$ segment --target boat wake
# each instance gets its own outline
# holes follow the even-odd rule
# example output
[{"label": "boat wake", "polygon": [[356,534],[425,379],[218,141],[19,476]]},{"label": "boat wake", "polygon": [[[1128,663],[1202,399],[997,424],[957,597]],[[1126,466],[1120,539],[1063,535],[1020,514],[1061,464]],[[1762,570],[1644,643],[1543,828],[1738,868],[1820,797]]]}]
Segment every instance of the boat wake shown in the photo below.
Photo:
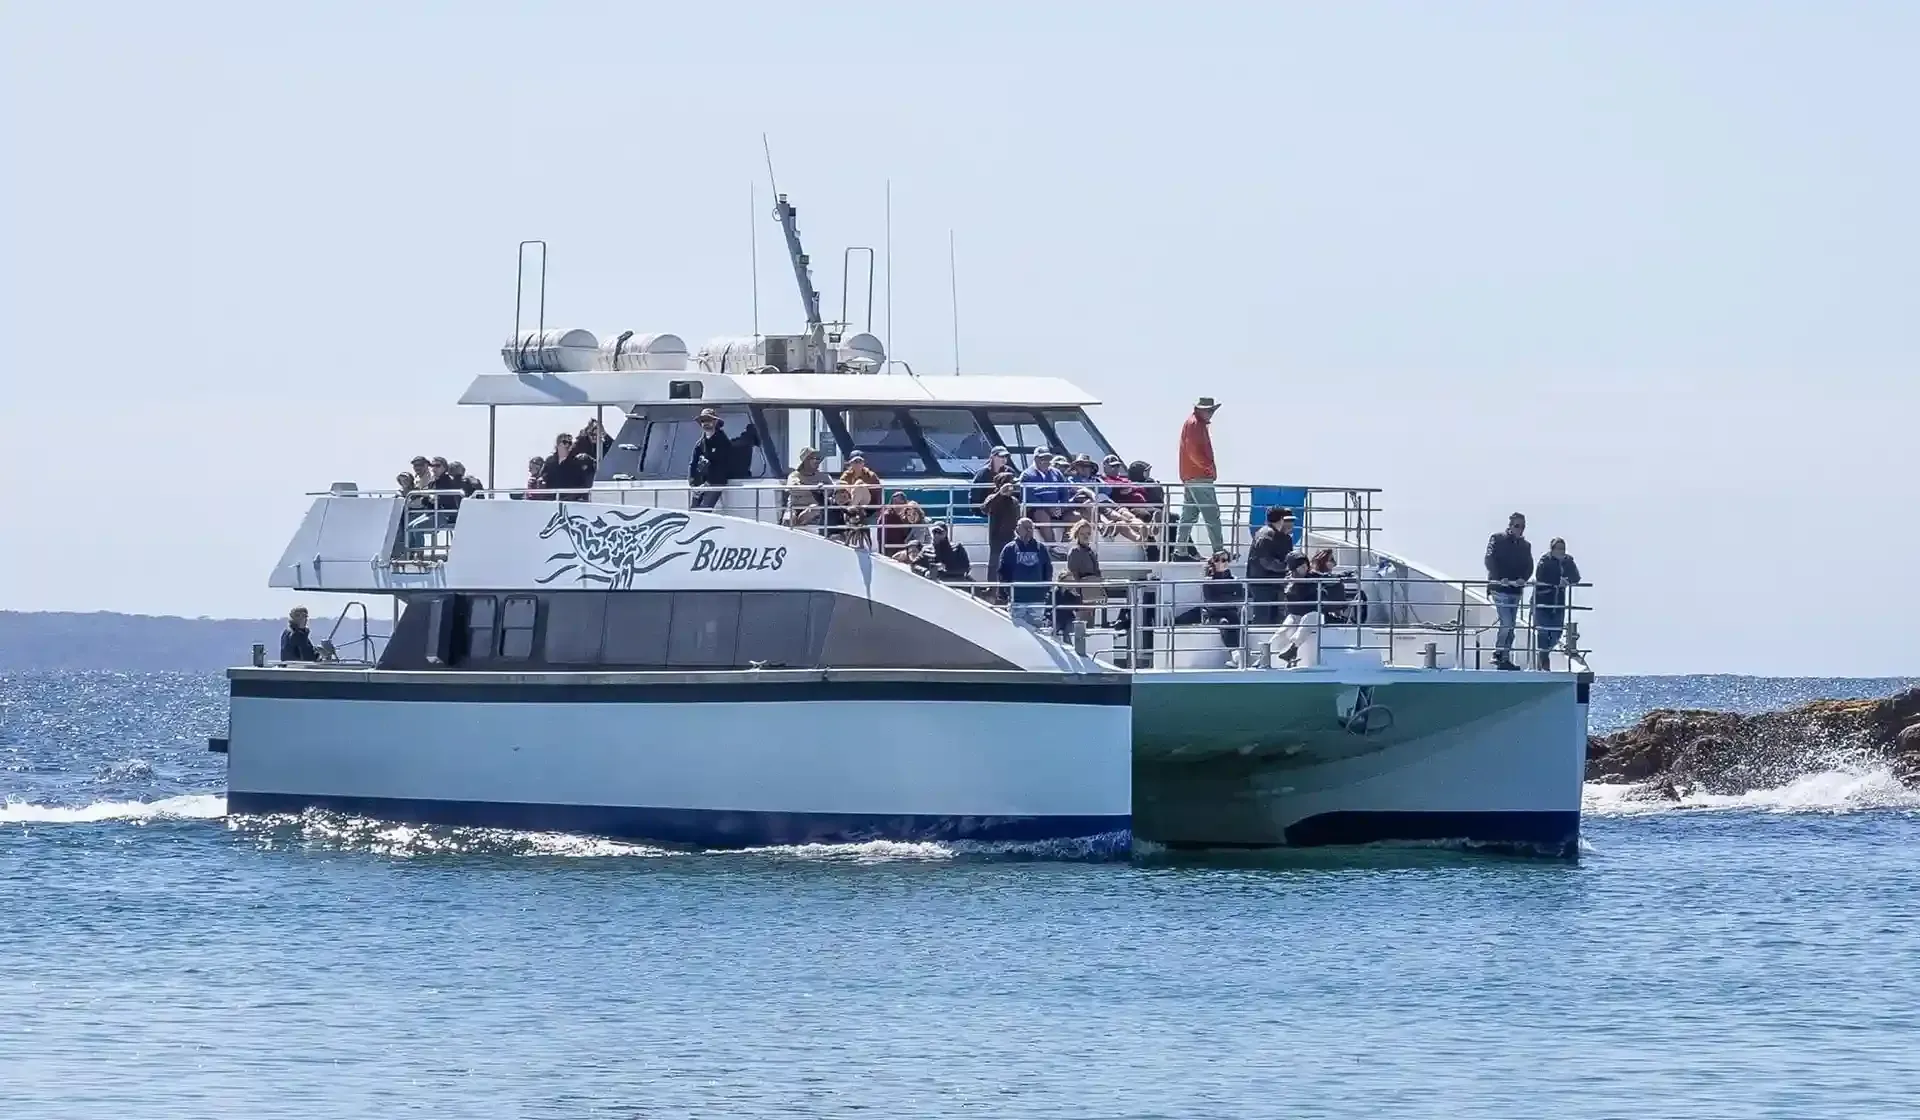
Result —
[{"label": "boat wake", "polygon": [[765,859],[857,864],[967,860],[1092,861],[1127,857],[1128,835],[1123,832],[1073,840],[1022,844],[905,842],[881,840],[840,844],[808,844],[737,849],[689,850],[577,834],[466,827],[402,824],[315,810],[300,814],[230,817],[229,828],[254,838],[261,847],[359,851],[404,858],[453,855],[546,858],[588,858]]},{"label": "boat wake", "polygon": [[102,801],[80,806],[43,805],[20,801],[9,801],[0,805],[0,824],[57,824],[120,821],[139,823],[172,820],[199,820],[219,818],[225,815],[225,796],[216,794],[181,795],[154,801],[118,800]]},{"label": "boat wake", "polygon": [[1920,792],[1899,781],[1889,766],[1860,764],[1804,774],[1776,787],[1721,794],[1636,783],[1586,783],[1583,792],[1583,813],[1597,817],[1625,817],[1681,811],[1738,811],[1776,813],[1840,813],[1920,809]]}]

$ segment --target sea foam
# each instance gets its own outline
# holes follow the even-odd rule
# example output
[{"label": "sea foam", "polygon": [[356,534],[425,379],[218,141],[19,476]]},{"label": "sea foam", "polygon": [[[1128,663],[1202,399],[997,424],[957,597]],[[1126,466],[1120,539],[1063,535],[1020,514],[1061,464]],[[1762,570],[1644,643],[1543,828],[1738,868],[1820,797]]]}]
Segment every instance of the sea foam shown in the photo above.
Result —
[{"label": "sea foam", "polygon": [[102,801],[80,806],[56,806],[17,801],[9,801],[0,806],[0,824],[29,823],[59,824],[116,821],[143,822],[159,820],[190,820],[219,818],[225,814],[225,797],[217,793],[179,796],[153,801]]}]

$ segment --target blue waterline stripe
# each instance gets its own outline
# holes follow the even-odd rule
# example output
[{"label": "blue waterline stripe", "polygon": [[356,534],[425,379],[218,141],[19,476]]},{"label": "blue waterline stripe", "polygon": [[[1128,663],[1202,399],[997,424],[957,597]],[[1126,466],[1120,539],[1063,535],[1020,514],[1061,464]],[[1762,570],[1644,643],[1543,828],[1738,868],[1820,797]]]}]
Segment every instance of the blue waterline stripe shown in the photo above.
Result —
[{"label": "blue waterline stripe", "polygon": [[247,698],[508,703],[755,703],[778,702],[921,701],[1128,706],[1131,698],[1131,681],[1083,683],[1025,679],[1000,682],[882,681],[845,680],[624,683],[505,683],[478,680],[450,670],[442,679],[427,683],[354,676],[337,679],[241,677],[229,681],[232,698]]},{"label": "blue waterline stripe", "polygon": [[1018,816],[974,816],[798,813],[516,803],[293,794],[230,791],[227,812],[237,815],[295,813],[310,808],[396,822],[598,835],[657,844],[711,849],[818,844],[842,844],[881,840],[916,842],[964,841],[1026,843],[1094,837],[1128,830],[1128,815]]}]

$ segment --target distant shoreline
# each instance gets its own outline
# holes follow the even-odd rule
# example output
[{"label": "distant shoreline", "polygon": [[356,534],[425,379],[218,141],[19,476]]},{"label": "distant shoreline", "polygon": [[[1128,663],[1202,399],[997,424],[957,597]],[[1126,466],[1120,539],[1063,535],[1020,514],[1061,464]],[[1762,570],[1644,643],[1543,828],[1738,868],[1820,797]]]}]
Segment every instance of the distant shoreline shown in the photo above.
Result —
[{"label": "distant shoreline", "polygon": [[247,662],[253,643],[266,643],[273,649],[285,624],[280,619],[219,619],[109,612],[42,612],[0,611],[0,672],[40,670],[187,671],[216,671]]}]

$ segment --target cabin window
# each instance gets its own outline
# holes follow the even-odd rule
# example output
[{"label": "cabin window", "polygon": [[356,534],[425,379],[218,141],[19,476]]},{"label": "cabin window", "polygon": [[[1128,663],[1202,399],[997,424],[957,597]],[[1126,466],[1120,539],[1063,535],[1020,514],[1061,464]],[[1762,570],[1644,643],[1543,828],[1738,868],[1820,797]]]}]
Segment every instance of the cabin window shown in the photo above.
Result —
[{"label": "cabin window", "polygon": [[668,631],[672,613],[672,592],[618,591],[606,594],[601,662],[607,665],[646,669],[664,667]]},{"label": "cabin window", "polygon": [[946,474],[972,474],[985,465],[994,443],[982,428],[973,412],[963,409],[912,409],[908,414],[922,436],[938,472]]},{"label": "cabin window", "polygon": [[724,668],[733,666],[741,612],[741,592],[682,591],[675,593],[667,652],[668,668]]},{"label": "cabin window", "polygon": [[553,665],[590,665],[600,663],[608,592],[565,592],[552,594],[548,599],[544,659]]},{"label": "cabin window", "polygon": [[996,433],[996,442],[1008,449],[1011,457],[1024,466],[1029,464],[1033,451],[1050,448],[1050,441],[1044,428],[1032,412],[1008,410],[989,410],[986,417]]},{"label": "cabin window", "polygon": [[599,458],[597,480],[601,482],[641,478],[641,453],[647,435],[648,421],[642,417],[628,417],[622,424],[612,443]]},{"label": "cabin window", "polygon": [[[684,480],[688,477],[695,448],[703,437],[696,420],[699,408],[654,409],[646,419],[646,433],[639,452],[639,478],[651,480]],[[723,423],[723,430],[730,439],[737,440],[752,427],[756,438],[748,445],[737,444],[732,478],[774,478],[774,470],[765,453],[764,433],[754,424],[752,415],[745,407],[715,408]]]},{"label": "cabin window", "polygon": [[908,425],[904,412],[898,409],[870,407],[845,409],[839,415],[851,447],[864,453],[869,466],[883,479],[930,473],[928,465]]},{"label": "cabin window", "polygon": [[1082,410],[1045,410],[1041,415],[1051,428],[1059,446],[1071,456],[1087,455],[1099,464],[1112,449]]},{"label": "cabin window", "polygon": [[831,596],[797,591],[749,591],[742,594],[734,665],[743,666],[758,662],[770,667],[811,667],[819,663],[815,652],[825,631],[824,624],[815,630],[812,621],[816,600],[826,600],[830,608]]},{"label": "cabin window", "polygon": [[531,596],[509,596],[504,601],[500,616],[500,657],[504,660],[525,660],[532,656],[538,601]]},{"label": "cabin window", "polygon": [[492,660],[495,655],[495,630],[496,600],[490,596],[472,596],[467,599],[467,614],[465,660],[469,662],[484,662]]}]

